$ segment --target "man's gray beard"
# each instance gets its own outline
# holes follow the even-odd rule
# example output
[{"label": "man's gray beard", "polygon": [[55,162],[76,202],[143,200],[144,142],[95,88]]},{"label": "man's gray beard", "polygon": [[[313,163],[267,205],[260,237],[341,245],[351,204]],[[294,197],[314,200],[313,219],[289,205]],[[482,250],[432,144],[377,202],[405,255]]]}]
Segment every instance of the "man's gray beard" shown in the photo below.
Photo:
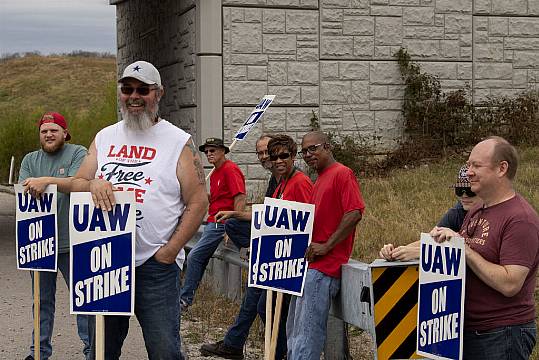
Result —
[{"label": "man's gray beard", "polygon": [[159,105],[155,104],[155,111],[151,111],[146,109],[140,114],[133,114],[128,111],[126,105],[122,104],[120,110],[122,115],[122,119],[124,120],[127,128],[133,130],[138,131],[142,131],[146,130],[150,128],[154,125],[154,120],[157,115],[158,111],[158,106]]}]

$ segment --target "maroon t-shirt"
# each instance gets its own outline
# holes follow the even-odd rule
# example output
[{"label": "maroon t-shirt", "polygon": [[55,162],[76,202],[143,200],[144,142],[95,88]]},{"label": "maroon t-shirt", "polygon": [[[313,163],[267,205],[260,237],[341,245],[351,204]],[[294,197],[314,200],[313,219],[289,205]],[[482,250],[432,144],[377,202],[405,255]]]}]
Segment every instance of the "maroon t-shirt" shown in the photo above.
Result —
[{"label": "maroon t-shirt", "polygon": [[459,232],[465,239],[467,244],[489,262],[502,265],[520,265],[526,267],[530,270],[520,291],[514,297],[506,297],[483,282],[468,267],[466,275],[465,310],[465,329],[470,330],[488,330],[503,326],[523,324],[534,320],[535,314],[534,292],[536,281],[536,275],[539,259],[539,218],[537,214],[527,201],[517,194],[515,197],[496,205],[485,208],[477,207],[469,211]]}]

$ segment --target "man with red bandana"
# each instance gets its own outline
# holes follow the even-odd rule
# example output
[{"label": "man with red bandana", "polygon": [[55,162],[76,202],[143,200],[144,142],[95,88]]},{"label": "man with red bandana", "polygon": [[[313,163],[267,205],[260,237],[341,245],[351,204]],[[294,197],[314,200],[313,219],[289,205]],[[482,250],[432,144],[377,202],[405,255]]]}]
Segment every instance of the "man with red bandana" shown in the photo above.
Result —
[{"label": "man with red bandana", "polygon": [[[57,112],[46,112],[39,121],[39,134],[41,149],[27,154],[22,161],[19,177],[19,181],[33,197],[39,198],[49,184],[56,184],[58,191],[58,257],[57,261],[58,267],[67,285],[69,284],[69,229],[68,225],[69,205],[69,186],[72,178],[79,168],[87,152],[84,146],[66,143],[71,139],[65,118]],[[57,272],[40,272],[40,358],[46,360],[52,355],[51,339],[53,331],[55,308],[55,299]],[[83,354],[89,355],[88,318],[84,315],[77,315],[77,327],[79,335],[84,344]],[[26,360],[34,360],[34,344],[32,344]]]}]

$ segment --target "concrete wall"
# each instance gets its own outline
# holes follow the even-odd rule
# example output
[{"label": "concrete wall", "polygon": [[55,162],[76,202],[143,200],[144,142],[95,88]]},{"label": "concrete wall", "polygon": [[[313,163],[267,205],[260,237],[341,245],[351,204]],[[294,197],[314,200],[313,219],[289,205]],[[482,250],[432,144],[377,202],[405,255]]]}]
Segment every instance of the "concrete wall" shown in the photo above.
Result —
[{"label": "concrete wall", "polygon": [[161,70],[168,93],[161,111],[165,117],[196,134],[197,141],[214,134],[229,140],[264,93],[278,95],[262,122],[236,149],[233,157],[241,166],[248,178],[262,184],[266,174],[257,164],[253,153],[255,140],[263,132],[287,132],[299,140],[308,128],[313,111],[318,115],[323,128],[350,134],[359,131],[365,136],[380,137],[380,151],[393,148],[402,131],[401,107],[403,88],[393,53],[404,46],[425,71],[438,75],[445,89],[457,89],[469,84],[473,90],[473,101],[478,105],[489,95],[510,95],[536,85],[539,76],[539,0],[199,0],[125,1],[116,1],[118,17],[118,59],[120,69],[131,60],[142,58],[154,62]]}]

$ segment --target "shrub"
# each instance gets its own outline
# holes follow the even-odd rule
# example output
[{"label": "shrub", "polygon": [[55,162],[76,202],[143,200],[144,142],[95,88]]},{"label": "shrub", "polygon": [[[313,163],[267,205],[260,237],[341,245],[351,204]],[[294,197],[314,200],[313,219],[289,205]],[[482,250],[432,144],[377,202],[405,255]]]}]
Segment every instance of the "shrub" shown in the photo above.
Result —
[{"label": "shrub", "polygon": [[475,106],[470,102],[471,96],[469,87],[455,91],[447,92],[442,91],[439,80],[436,76],[422,72],[419,66],[411,61],[407,52],[401,48],[396,54],[402,78],[405,85],[403,110],[405,137],[398,150],[389,156],[387,166],[393,167],[408,163],[412,163],[428,158],[443,156],[470,146],[491,135],[502,136],[515,145],[537,145],[539,138],[539,126],[537,122],[539,111],[539,94],[535,91],[524,92],[512,98],[507,97],[491,98],[479,106]]},{"label": "shrub", "polygon": [[[367,139],[358,132],[353,134],[355,135],[342,134],[335,131],[328,131],[327,134],[329,143],[332,149],[333,154],[336,160],[352,169],[357,176],[363,176],[367,173],[371,173],[373,163],[370,157],[374,152],[372,145],[368,143]],[[315,112],[313,110],[310,122],[311,131],[321,130],[318,118]]]}]

